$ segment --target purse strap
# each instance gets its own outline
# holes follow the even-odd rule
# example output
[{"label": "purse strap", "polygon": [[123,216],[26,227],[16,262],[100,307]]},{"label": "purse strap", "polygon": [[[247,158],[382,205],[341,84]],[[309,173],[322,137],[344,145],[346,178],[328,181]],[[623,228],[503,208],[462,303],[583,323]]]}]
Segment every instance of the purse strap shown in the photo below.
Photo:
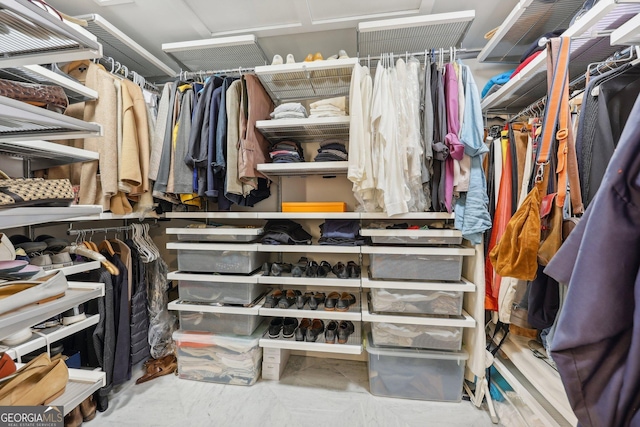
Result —
[{"label": "purse strap", "polygon": [[536,162],[537,166],[535,181],[538,186],[543,184],[545,173],[545,166],[549,164],[554,141],[558,139],[558,163],[556,172],[558,173],[558,197],[556,201],[558,205],[563,204],[566,196],[566,159],[569,118],[568,93],[569,85],[568,70],[571,39],[566,37],[551,38],[547,44],[547,70],[548,92],[542,131],[541,143]]},{"label": "purse strap", "polygon": [[0,171],[0,179],[6,180],[7,179],[11,179],[6,173],[1,170]]}]

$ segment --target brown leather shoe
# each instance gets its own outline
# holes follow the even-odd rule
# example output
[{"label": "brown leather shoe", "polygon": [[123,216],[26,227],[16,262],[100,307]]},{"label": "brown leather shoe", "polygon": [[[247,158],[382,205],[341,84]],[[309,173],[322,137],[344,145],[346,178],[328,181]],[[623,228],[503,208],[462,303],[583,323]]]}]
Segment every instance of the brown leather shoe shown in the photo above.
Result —
[{"label": "brown leather shoe", "polygon": [[340,293],[336,292],[332,292],[327,295],[324,305],[325,303],[324,310],[327,311],[334,311],[336,308],[337,303],[340,298]]},{"label": "brown leather shoe", "polygon": [[151,380],[155,378],[173,373],[177,371],[177,359],[174,354],[170,354],[154,362],[147,364],[146,369],[146,373],[141,377],[136,380],[136,384],[140,384]]},{"label": "brown leather shoe", "polygon": [[94,419],[96,415],[96,403],[92,395],[87,398],[79,405],[80,411],[82,415],[82,420],[86,422],[90,421]]},{"label": "brown leather shoe", "polygon": [[80,406],[77,406],[68,414],[64,418],[64,427],[79,427],[83,422],[83,417]]},{"label": "brown leather shoe", "polygon": [[[46,366],[42,366],[29,369],[18,375],[14,379],[9,382],[14,384],[0,399],[0,406],[30,406],[47,404],[63,394],[68,380],[68,369],[64,361],[59,360]],[[1,390],[4,391],[5,387]]]}]

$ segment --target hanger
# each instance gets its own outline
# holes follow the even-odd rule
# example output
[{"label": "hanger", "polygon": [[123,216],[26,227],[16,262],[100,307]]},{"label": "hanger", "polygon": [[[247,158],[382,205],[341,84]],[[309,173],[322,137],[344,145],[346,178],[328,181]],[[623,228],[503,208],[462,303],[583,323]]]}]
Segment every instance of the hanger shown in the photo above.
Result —
[{"label": "hanger", "polygon": [[103,255],[96,251],[92,250],[80,245],[73,244],[67,247],[68,252],[72,254],[76,254],[92,260],[100,261],[101,265],[112,275],[119,275],[119,269],[112,263],[106,259]]},{"label": "hanger", "polygon": [[110,254],[112,256],[114,256],[116,252],[110,242],[105,237],[105,241],[104,239],[98,246],[99,251],[103,251],[103,250]]}]

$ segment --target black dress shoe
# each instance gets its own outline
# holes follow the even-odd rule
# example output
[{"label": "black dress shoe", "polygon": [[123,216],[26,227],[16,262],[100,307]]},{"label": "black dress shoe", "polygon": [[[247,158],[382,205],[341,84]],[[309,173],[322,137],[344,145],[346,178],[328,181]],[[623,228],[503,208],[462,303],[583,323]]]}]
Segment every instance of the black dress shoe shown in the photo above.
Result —
[{"label": "black dress shoe", "polygon": [[329,262],[325,261],[321,261],[321,262],[318,267],[317,272],[317,277],[323,277],[321,278],[327,277],[328,273],[332,271],[332,268]]},{"label": "black dress shoe", "polygon": [[345,266],[342,262],[338,262],[333,266],[332,271],[337,277],[340,277],[342,273],[343,275],[345,272]]},{"label": "black dress shoe", "polygon": [[285,318],[283,324],[283,337],[286,338],[292,338],[296,329],[298,326],[298,320],[295,318]]},{"label": "black dress shoe", "polygon": [[268,331],[269,337],[273,339],[278,338],[283,327],[284,322],[284,318],[273,318],[270,323]]},{"label": "black dress shoe", "polygon": [[292,267],[291,274],[292,272],[292,277],[302,277],[304,273],[305,269],[301,268],[299,265],[295,265]]},{"label": "black dress shoe", "polygon": [[278,289],[274,291],[266,297],[265,302],[263,305],[264,308],[275,308],[278,304],[283,295],[282,291]]},{"label": "black dress shoe", "polygon": [[341,295],[337,292],[331,292],[326,297],[324,310],[327,311],[334,311],[336,307],[338,301]]},{"label": "black dress shoe", "polygon": [[325,294],[321,292],[315,292],[308,302],[310,310],[317,310],[317,309],[319,305],[324,303],[326,298]]},{"label": "black dress shoe", "polygon": [[353,323],[350,321],[346,321],[344,320],[339,323],[337,332],[338,338],[338,344],[346,344],[348,340],[350,335],[354,333],[355,328]]},{"label": "black dress shoe", "polygon": [[318,265],[318,263],[314,261],[310,261],[307,265],[306,271],[305,273],[306,277],[317,277]]},{"label": "black dress shoe", "polygon": [[297,290],[290,290],[285,291],[282,298],[278,301],[278,308],[283,309],[287,309],[292,306],[296,303],[297,296],[301,295],[301,291]]},{"label": "black dress shoe", "polygon": [[304,341],[305,339],[307,329],[309,328],[311,324],[311,320],[307,318],[303,318],[300,322],[299,326],[298,327],[295,331],[295,340],[298,341]]},{"label": "black dress shoe", "polygon": [[336,339],[338,327],[338,323],[335,321],[331,321],[327,326],[325,332],[325,342],[327,343],[334,344]]},{"label": "black dress shoe", "polygon": [[303,309],[305,304],[314,296],[311,292],[307,292],[304,294],[298,295],[296,298],[296,305],[297,309]]},{"label": "black dress shoe", "polygon": [[291,272],[292,268],[292,265],[287,263],[273,263],[271,267],[271,276],[281,276],[282,272],[286,273]]},{"label": "black dress shoe", "polygon": [[346,271],[348,279],[349,278],[359,278],[360,276],[361,270],[359,265],[358,265],[353,261],[349,261],[346,267]]},{"label": "black dress shoe", "polygon": [[319,319],[313,319],[310,326],[306,332],[306,342],[316,342],[317,338],[324,330],[324,322]]},{"label": "black dress shoe", "polygon": [[355,295],[345,292],[343,292],[337,302],[336,306],[336,310],[344,312],[348,311],[351,305],[355,304],[356,300]]},{"label": "black dress shoe", "polygon": [[264,263],[263,263],[261,271],[262,271],[263,276],[269,276],[271,271],[271,264],[272,263],[266,262]]}]

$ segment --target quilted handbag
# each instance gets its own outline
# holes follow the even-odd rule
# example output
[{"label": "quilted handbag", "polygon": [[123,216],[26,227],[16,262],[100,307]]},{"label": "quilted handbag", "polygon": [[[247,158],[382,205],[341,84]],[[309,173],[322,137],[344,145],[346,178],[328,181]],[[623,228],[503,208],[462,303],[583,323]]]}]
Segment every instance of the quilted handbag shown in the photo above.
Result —
[{"label": "quilted handbag", "polygon": [[8,177],[4,172],[0,171],[0,209],[6,208],[28,206],[40,206],[59,207],[69,206],[74,199],[74,193],[73,188],[69,180],[65,179],[55,180],[47,180],[40,178],[21,178],[13,179]]},{"label": "quilted handbag", "polygon": [[61,87],[52,85],[34,84],[18,82],[4,79],[0,79],[0,95],[40,107],[44,107],[50,110],[63,114],[68,106],[68,99],[65,92]]}]

